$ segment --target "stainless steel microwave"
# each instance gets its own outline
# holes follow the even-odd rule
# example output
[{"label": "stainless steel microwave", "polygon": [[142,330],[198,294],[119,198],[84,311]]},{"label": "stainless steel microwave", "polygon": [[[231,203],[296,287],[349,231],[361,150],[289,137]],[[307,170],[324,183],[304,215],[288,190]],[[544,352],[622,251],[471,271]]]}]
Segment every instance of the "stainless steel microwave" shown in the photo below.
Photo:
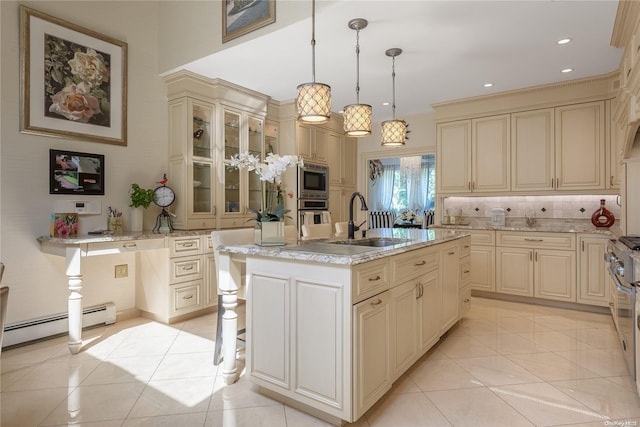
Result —
[{"label": "stainless steel microwave", "polygon": [[304,167],[298,169],[298,199],[328,199],[329,193],[329,170],[328,166],[316,164],[310,164],[305,162]]}]

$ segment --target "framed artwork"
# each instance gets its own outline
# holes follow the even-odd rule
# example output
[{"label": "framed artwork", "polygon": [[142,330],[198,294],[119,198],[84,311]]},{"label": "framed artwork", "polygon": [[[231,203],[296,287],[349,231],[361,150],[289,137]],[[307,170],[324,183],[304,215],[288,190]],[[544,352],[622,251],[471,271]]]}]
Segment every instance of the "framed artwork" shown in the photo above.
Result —
[{"label": "framed artwork", "polygon": [[262,27],[275,22],[275,0],[222,0],[222,42],[224,43],[228,41],[251,32]]},{"label": "framed artwork", "polygon": [[127,146],[127,44],[24,6],[20,6],[21,39],[20,43],[21,65],[21,111],[20,132],[48,136],[69,138]]}]

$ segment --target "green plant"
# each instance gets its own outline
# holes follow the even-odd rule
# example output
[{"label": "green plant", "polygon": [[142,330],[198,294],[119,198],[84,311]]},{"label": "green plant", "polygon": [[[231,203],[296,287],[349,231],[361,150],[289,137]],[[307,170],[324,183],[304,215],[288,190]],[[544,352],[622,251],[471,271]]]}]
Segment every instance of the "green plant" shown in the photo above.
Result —
[{"label": "green plant", "polygon": [[132,183],[131,188],[129,193],[131,202],[129,206],[132,207],[139,207],[148,208],[150,204],[153,200],[153,196],[154,192],[152,189],[146,189],[142,188],[136,183]]}]

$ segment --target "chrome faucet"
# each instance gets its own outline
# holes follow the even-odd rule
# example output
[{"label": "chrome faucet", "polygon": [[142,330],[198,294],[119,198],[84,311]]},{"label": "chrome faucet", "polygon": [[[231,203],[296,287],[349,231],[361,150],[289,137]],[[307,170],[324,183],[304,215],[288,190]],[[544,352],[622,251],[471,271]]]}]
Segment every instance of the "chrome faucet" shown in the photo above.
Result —
[{"label": "chrome faucet", "polygon": [[368,206],[367,208],[366,202],[363,196],[358,192],[354,192],[350,199],[349,210],[348,233],[348,239],[354,239],[354,236],[356,228],[354,224],[353,217],[353,211],[354,201],[356,197],[359,197],[361,204],[361,211],[368,211]]}]

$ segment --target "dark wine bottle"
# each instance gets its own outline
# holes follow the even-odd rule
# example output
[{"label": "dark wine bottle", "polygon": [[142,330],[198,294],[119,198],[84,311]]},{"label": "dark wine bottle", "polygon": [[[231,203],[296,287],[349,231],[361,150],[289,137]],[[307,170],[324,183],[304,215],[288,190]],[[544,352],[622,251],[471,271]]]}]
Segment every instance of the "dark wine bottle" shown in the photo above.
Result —
[{"label": "dark wine bottle", "polygon": [[594,226],[599,227],[611,227],[615,222],[615,218],[614,214],[605,207],[605,199],[600,199],[600,208],[593,213],[591,220]]}]

